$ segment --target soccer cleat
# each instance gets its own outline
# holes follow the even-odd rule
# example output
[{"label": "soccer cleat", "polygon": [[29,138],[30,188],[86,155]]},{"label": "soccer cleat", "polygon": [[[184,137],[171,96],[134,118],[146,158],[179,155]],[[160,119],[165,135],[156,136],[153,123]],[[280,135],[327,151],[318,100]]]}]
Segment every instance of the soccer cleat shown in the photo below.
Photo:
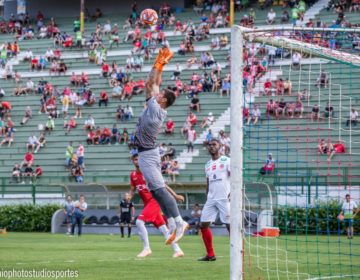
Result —
[{"label": "soccer cleat", "polygon": [[216,261],[216,257],[214,256],[207,256],[207,255],[203,257],[198,259],[198,261]]},{"label": "soccer cleat", "polygon": [[173,233],[169,234],[169,235],[165,242],[165,245],[169,245],[172,244],[176,237],[176,230],[174,230]]},{"label": "soccer cleat", "polygon": [[153,67],[160,71],[163,71],[163,68],[165,64],[169,63],[173,56],[174,55],[172,51],[168,50],[170,49],[166,47],[164,47],[160,49],[154,64]]},{"label": "soccer cleat", "polygon": [[173,254],[173,258],[179,258],[184,257],[184,255],[183,251],[179,250],[181,251],[178,251]]},{"label": "soccer cleat", "polygon": [[151,255],[152,253],[153,252],[149,249],[144,249],[144,250],[136,256],[139,258],[144,258]]},{"label": "soccer cleat", "polygon": [[174,240],[175,243],[178,243],[183,237],[186,231],[189,227],[189,224],[188,223],[184,221],[181,227],[177,227],[176,232],[176,238]]}]

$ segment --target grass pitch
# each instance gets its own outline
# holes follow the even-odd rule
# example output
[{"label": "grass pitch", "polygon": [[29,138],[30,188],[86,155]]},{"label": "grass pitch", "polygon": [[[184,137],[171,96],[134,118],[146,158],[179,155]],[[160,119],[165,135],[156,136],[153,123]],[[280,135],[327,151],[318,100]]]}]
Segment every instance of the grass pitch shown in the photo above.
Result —
[{"label": "grass pitch", "polygon": [[[229,237],[214,237],[214,243],[218,261],[209,263],[197,262],[196,259],[204,255],[204,249],[201,238],[197,236],[186,236],[180,244],[186,255],[183,259],[172,259],[172,248],[163,245],[164,241],[161,236],[150,236],[150,241],[153,253],[149,258],[139,260],[135,257],[142,250],[142,244],[137,236],[122,239],[117,235],[84,235],[80,238],[76,237],[71,238],[65,235],[53,235],[46,233],[9,233],[5,235],[0,235],[0,270],[24,269],[29,270],[64,270],[68,269],[78,271],[79,277],[74,279],[134,279],[141,280],[145,279],[174,280],[178,279],[203,280],[214,279],[218,280],[229,279]],[[245,270],[245,279],[345,279],[360,279],[360,242],[355,238],[350,242],[344,237],[320,237],[282,236],[277,239],[269,239],[249,238],[245,239],[246,255],[244,260]],[[319,278],[321,276],[330,278]],[[321,275],[317,274],[319,270]]]}]

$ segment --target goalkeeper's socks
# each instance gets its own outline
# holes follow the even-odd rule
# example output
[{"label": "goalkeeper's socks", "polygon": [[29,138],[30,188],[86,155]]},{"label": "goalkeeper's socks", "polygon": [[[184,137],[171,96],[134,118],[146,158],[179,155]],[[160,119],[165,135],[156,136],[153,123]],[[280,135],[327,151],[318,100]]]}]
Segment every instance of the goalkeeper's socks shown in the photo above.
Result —
[{"label": "goalkeeper's socks", "polygon": [[212,242],[212,233],[209,227],[205,228],[203,228],[201,229],[202,237],[204,244],[206,248],[208,258],[209,257],[214,257],[215,255]]},{"label": "goalkeeper's socks", "polygon": [[128,226],[128,238],[132,237],[131,236],[131,231],[132,227]]}]

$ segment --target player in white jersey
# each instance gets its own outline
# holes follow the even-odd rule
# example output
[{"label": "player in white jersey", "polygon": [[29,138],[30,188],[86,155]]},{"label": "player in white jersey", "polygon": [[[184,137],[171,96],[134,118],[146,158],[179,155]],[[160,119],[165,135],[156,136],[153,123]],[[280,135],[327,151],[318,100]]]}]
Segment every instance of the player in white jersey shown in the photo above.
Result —
[{"label": "player in white jersey", "polygon": [[346,194],[344,203],[343,203],[340,214],[344,217],[344,221],[347,233],[347,238],[352,240],[353,236],[353,230],[354,232],[353,225],[353,220],[360,210],[357,205],[355,201],[351,200],[350,194]]},{"label": "player in white jersey", "polygon": [[205,257],[198,259],[200,261],[215,261],[216,259],[212,242],[212,233],[210,229],[210,223],[214,222],[219,213],[221,222],[225,224],[230,233],[230,158],[221,155],[221,142],[217,139],[213,138],[208,145],[208,150],[212,159],[206,164],[205,169],[207,180],[207,200],[202,211],[200,221],[200,226],[202,234],[202,237],[207,253]]}]

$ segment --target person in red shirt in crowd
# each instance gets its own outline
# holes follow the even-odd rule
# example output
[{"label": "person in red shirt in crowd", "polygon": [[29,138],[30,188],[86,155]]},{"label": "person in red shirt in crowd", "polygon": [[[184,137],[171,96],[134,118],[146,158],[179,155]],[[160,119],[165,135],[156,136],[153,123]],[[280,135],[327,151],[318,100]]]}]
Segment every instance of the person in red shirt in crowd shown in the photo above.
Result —
[{"label": "person in red shirt in crowd", "polygon": [[175,125],[174,121],[171,119],[169,119],[166,123],[165,130],[165,134],[169,134],[172,135],[174,133]]},{"label": "person in red shirt in crowd", "polygon": [[108,97],[109,99],[107,92],[104,90],[103,89],[100,93],[99,103],[99,107],[101,107],[102,103],[103,105],[104,103],[106,108],[108,104]]},{"label": "person in red shirt in crowd", "polygon": [[106,78],[107,77],[109,76],[110,67],[109,66],[105,61],[103,64],[102,62],[102,77]]},{"label": "person in red shirt in crowd", "polygon": [[63,43],[63,47],[65,48],[69,48],[73,46],[73,39],[70,35],[69,37],[67,37]]},{"label": "person in red shirt in crowd", "polygon": [[54,53],[53,61],[54,60],[59,60],[61,57],[61,51],[58,47],[57,49],[55,49],[53,53]]},{"label": "person in red shirt in crowd", "polygon": [[8,117],[7,125],[6,126],[11,129],[14,129],[14,123],[10,117]]},{"label": "person in red shirt in crowd", "polygon": [[82,84],[84,85],[88,84],[88,75],[84,72],[82,72],[80,79]]},{"label": "person in red shirt in crowd", "polygon": [[32,71],[36,69],[36,70],[39,69],[39,62],[37,58],[37,57],[34,56],[31,60],[30,65],[30,70]]},{"label": "person in red shirt in crowd", "polygon": [[64,123],[64,127],[66,130],[65,134],[67,135],[70,131],[72,129],[76,128],[76,122],[74,117],[71,117],[69,121],[66,121],[65,119]]},{"label": "person in red shirt in crowd", "polygon": [[272,89],[272,83],[270,79],[267,79],[264,84],[264,91],[265,95],[271,95]]},{"label": "person in red shirt in crowd", "polygon": [[98,145],[102,134],[102,131],[100,127],[97,127],[96,132],[95,130],[94,143],[96,145]]},{"label": "person in red shirt in crowd", "polygon": [[177,20],[175,26],[174,33],[178,32],[176,31],[182,32],[183,26],[183,25],[180,20]]},{"label": "person in red shirt in crowd", "polygon": [[56,110],[56,100],[55,96],[53,96],[47,100],[46,103],[46,110],[49,111]]},{"label": "person in red shirt in crowd", "polygon": [[99,144],[109,144],[110,146],[111,130],[107,127],[106,126],[102,132],[102,134],[99,142],[101,143]]},{"label": "person in red shirt in crowd", "polygon": [[127,99],[130,100],[132,96],[133,88],[133,83],[129,81],[128,81],[126,82],[125,82],[122,95],[121,98],[121,100]]},{"label": "person in red shirt in crowd", "polygon": [[135,31],[134,29],[135,35],[135,40],[141,40],[141,30],[139,26],[136,26]]},{"label": "person in red shirt in crowd", "polygon": [[284,84],[282,78],[281,78],[277,80],[276,83],[276,91],[277,95],[284,95]]},{"label": "person in red shirt in crowd", "polygon": [[184,85],[180,78],[178,76],[175,81],[175,85],[176,89],[178,92],[178,93],[182,93],[184,89]]},{"label": "person in red shirt in crowd", "polygon": [[278,107],[278,103],[272,99],[271,99],[267,102],[266,113],[268,118],[269,118],[271,114],[276,114],[276,111]]},{"label": "person in red shirt in crowd", "polygon": [[95,132],[92,130],[90,130],[87,136],[87,140],[86,141],[88,145],[95,144]]},{"label": "person in red shirt in crowd", "polygon": [[2,112],[9,113],[11,111],[12,107],[11,103],[6,101],[2,101],[0,104],[1,104],[0,108],[4,111]]},{"label": "person in red shirt in crowd", "polygon": [[191,126],[195,126],[197,123],[197,116],[192,112],[190,112],[187,118],[187,122],[191,124]]},{"label": "person in red shirt in crowd", "polygon": [[38,165],[36,165],[36,169],[34,173],[33,174],[33,178],[37,179],[35,178],[42,176],[43,172],[42,168]]},{"label": "person in red shirt in crowd", "polygon": [[79,86],[80,84],[81,79],[74,73],[76,72],[72,72],[72,75],[70,80],[70,84],[74,86]]},{"label": "person in red shirt in crowd", "polygon": [[151,29],[148,29],[145,34],[144,37],[145,40],[150,41],[152,38],[152,33]]},{"label": "person in red shirt in crowd", "polygon": [[32,153],[31,152],[27,152],[24,157],[24,159],[21,164],[20,167],[20,169],[24,167],[24,166],[29,167],[31,167],[34,161],[34,157]]},{"label": "person in red shirt in crowd", "polygon": [[36,17],[37,21],[41,21],[44,20],[44,16],[41,11],[38,11],[38,12]]}]

